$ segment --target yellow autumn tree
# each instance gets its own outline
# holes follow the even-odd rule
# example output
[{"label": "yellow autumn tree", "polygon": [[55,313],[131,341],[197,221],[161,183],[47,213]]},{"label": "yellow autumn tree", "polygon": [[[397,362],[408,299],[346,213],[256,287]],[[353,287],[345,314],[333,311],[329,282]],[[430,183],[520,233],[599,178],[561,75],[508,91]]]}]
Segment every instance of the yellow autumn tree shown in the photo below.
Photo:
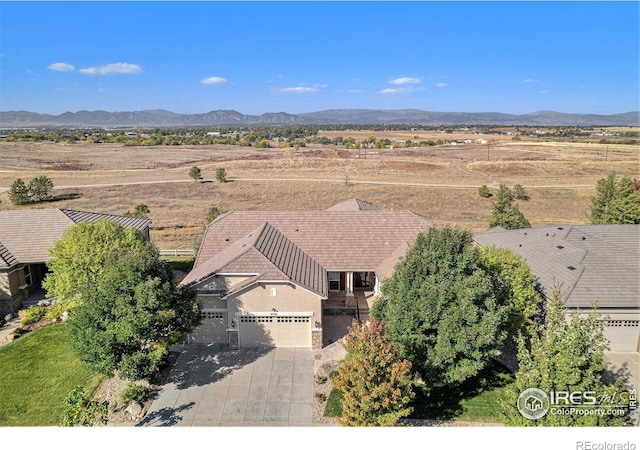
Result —
[{"label": "yellow autumn tree", "polygon": [[408,416],[412,411],[410,404],[414,397],[411,384],[411,363],[407,360],[401,360],[396,346],[387,339],[384,323],[374,320],[366,324],[361,324],[354,320],[345,341],[346,357],[332,378],[333,385],[342,392],[342,416],[336,420],[342,426],[393,426],[402,418]]}]

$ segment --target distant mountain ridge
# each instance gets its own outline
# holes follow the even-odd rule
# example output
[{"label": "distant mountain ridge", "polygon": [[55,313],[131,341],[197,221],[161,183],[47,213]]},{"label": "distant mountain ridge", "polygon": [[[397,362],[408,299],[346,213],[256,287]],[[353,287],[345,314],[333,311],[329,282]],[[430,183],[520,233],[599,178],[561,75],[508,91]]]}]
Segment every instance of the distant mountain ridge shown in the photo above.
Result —
[{"label": "distant mountain ridge", "polygon": [[471,113],[465,112],[433,112],[414,109],[394,110],[360,109],[331,109],[317,112],[294,114],[283,112],[246,115],[234,110],[217,110],[199,114],[180,114],[164,110],[125,111],[124,112],[90,111],[66,112],[59,115],[40,114],[27,111],[8,111],[0,112],[0,127],[9,128],[40,127],[179,127],[202,126],[243,125],[400,125],[508,125],[535,126],[640,126],[640,115],[638,111],[609,115],[583,114],[570,114],[552,111],[540,111],[518,115],[494,112]]}]

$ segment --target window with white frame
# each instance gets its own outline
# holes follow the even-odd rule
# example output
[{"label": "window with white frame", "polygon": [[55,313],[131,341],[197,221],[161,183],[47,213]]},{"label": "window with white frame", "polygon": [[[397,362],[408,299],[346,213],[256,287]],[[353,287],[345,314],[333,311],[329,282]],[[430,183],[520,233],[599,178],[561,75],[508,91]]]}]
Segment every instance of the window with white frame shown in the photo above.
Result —
[{"label": "window with white frame", "polygon": [[340,273],[338,272],[328,272],[329,289],[332,290],[340,290]]}]

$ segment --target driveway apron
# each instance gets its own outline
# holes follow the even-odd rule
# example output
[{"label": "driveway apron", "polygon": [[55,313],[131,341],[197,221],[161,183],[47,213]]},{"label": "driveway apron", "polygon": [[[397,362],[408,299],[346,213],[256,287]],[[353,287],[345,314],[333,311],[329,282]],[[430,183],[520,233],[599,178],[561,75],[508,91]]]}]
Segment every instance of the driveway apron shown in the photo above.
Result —
[{"label": "driveway apron", "polygon": [[140,426],[311,426],[313,414],[313,350],[301,348],[257,348],[234,350],[215,350],[205,345],[185,345],[161,391],[150,407]]}]

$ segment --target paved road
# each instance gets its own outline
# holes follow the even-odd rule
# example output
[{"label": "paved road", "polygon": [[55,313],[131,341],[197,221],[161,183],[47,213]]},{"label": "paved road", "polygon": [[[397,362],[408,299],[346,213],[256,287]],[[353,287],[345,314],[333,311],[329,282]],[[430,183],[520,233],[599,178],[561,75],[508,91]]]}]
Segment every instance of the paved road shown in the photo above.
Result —
[{"label": "paved road", "polygon": [[291,348],[249,349],[218,351],[204,345],[183,346],[182,352],[171,371],[167,382],[139,426],[311,426],[313,419],[314,365],[313,350]]}]

